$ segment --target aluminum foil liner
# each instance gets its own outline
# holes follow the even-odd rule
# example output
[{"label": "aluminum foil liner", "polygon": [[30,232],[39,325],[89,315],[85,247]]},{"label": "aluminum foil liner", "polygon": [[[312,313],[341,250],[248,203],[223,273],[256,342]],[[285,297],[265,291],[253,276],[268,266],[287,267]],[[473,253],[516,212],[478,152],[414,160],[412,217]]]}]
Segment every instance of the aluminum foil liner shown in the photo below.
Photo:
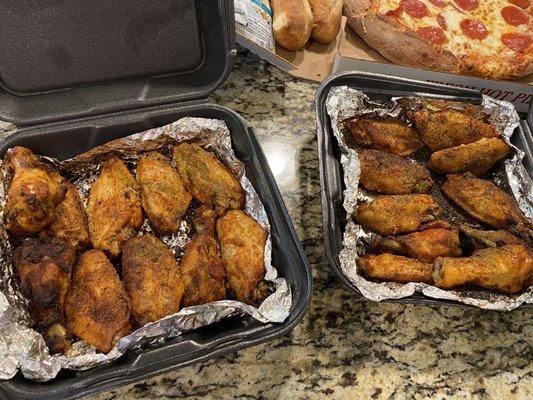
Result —
[{"label": "aluminum foil liner", "polygon": [[[271,265],[271,249],[270,226],[265,209],[255,190],[245,174],[244,164],[236,158],[231,145],[230,133],[225,123],[219,120],[187,117],[162,127],[145,131],[107,143],[63,162],[49,158],[45,159],[59,168],[64,176],[74,183],[86,199],[91,183],[97,178],[99,161],[110,154],[118,155],[130,165],[145,151],[154,150],[170,154],[172,145],[180,141],[194,141],[217,155],[239,179],[246,193],[245,209],[268,233],[265,249],[265,279],[271,287],[271,293],[258,308],[233,300],[224,300],[186,308],[175,314],[142,327],[120,340],[108,354],[98,353],[94,347],[82,341],[75,342],[66,355],[50,355],[42,335],[31,328],[31,319],[27,311],[27,300],[19,293],[12,267],[12,250],[4,224],[0,224],[0,379],[11,379],[19,369],[26,378],[38,381],[46,381],[54,378],[61,369],[85,370],[114,360],[129,350],[177,336],[187,331],[211,324],[231,316],[250,316],[263,323],[271,322],[281,323],[288,317],[292,301],[291,288],[283,277],[278,277],[276,269]],[[162,238],[179,258],[191,235],[191,218],[184,218],[178,233]],[[3,210],[10,181],[9,168],[0,165],[4,185],[0,185],[0,220],[3,220]],[[149,224],[145,223],[141,230],[151,231]]]},{"label": "aluminum foil liner", "polygon": [[[387,102],[374,102],[361,91],[345,86],[331,88],[326,103],[327,111],[331,119],[332,129],[341,149],[341,164],[343,168],[343,177],[346,188],[344,192],[344,207],[347,213],[347,223],[343,239],[343,248],[339,255],[341,270],[366,298],[375,301],[408,297],[415,292],[420,292],[431,298],[452,300],[486,309],[501,310],[511,310],[525,303],[533,303],[533,285],[519,295],[507,295],[485,290],[443,290],[431,285],[420,283],[375,282],[366,279],[358,273],[356,262],[359,255],[364,254],[373,238],[380,237],[375,233],[368,231],[350,219],[359,201],[369,201],[373,196],[359,186],[360,165],[356,151],[347,146],[343,136],[341,122],[347,118],[366,114],[378,117],[398,117],[406,106],[415,106],[425,99],[414,97],[394,98]],[[511,144],[510,139],[519,122],[519,118],[512,104],[483,95],[481,110],[489,116],[488,120],[501,134],[502,138],[513,148],[513,154],[504,161],[504,171],[490,178],[496,182],[508,184],[521,209],[529,220],[533,220],[533,183],[522,164],[523,152]],[[457,108],[464,107],[458,103]]]}]

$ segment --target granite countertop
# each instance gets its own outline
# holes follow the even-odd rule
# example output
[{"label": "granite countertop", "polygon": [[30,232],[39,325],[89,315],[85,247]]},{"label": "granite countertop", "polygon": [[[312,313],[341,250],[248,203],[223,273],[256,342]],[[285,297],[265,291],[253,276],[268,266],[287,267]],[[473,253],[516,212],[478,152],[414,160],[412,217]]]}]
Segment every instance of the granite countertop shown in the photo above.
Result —
[{"label": "granite countertop", "polygon": [[226,82],[209,99],[241,114],[254,129],[265,152],[312,268],[314,280],[313,299],[308,313],[290,335],[222,358],[195,365],[93,397],[93,399],[143,399],[166,398],[209,399],[304,399],[325,398],[346,399],[427,398],[520,399],[533,398],[533,315],[530,311],[490,312],[477,309],[361,302],[336,279],[324,257],[314,104],[316,84],[295,79],[245,51],[239,53],[236,65]]}]

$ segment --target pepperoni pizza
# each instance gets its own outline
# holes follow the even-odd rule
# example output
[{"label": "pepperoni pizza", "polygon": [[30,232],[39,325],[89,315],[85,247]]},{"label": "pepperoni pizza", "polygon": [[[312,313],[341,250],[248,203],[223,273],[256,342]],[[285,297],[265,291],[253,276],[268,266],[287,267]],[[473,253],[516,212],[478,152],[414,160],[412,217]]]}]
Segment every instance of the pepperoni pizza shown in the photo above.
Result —
[{"label": "pepperoni pizza", "polygon": [[350,27],[372,47],[392,62],[411,66],[497,79],[509,79],[522,77],[533,73],[533,0],[346,0],[345,11]]}]

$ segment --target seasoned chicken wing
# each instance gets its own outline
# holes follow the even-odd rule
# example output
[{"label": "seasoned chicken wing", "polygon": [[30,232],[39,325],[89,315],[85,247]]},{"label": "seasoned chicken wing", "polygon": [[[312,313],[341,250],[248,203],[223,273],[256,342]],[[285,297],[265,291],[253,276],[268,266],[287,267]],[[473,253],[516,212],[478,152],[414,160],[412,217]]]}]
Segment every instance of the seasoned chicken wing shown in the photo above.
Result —
[{"label": "seasoned chicken wing", "polygon": [[45,237],[54,237],[68,242],[76,249],[84,249],[90,245],[90,240],[86,212],[76,186],[68,182],[66,183],[67,191],[64,198],[56,207],[56,217],[53,223],[46,229],[40,232],[40,236]]},{"label": "seasoned chicken wing", "polygon": [[389,281],[402,283],[417,282],[432,283],[432,275],[433,265],[428,263],[423,263],[417,260],[398,255],[385,253],[378,255],[362,255],[357,260],[357,265],[363,272],[366,277],[384,281]]},{"label": "seasoned chicken wing", "polygon": [[432,170],[437,172],[446,174],[462,172],[469,172],[476,176],[481,176],[487,172],[496,162],[504,158],[509,152],[509,146],[502,140],[498,138],[483,138],[478,141],[449,148],[440,150],[431,155],[428,162],[428,167]]},{"label": "seasoned chicken wing", "polygon": [[192,197],[185,189],[178,173],[170,164],[164,156],[155,152],[142,156],[137,165],[136,172],[137,181],[139,182],[141,190],[142,205],[154,229],[161,234],[169,234],[177,232],[180,225],[181,219],[187,210],[192,198]]},{"label": "seasoned chicken wing", "polygon": [[158,320],[168,315],[178,312],[184,291],[184,285],[172,252],[168,246],[151,234],[147,234],[127,240],[122,248],[122,271],[125,287],[130,299],[132,312],[136,321],[141,325]]},{"label": "seasoned chicken wing", "polygon": [[266,297],[265,288],[258,287],[265,275],[264,258],[264,253],[266,234],[262,228],[251,216],[240,210],[233,210],[228,212],[217,221],[217,233],[221,248],[221,253],[228,282],[236,299],[249,304],[256,305]]},{"label": "seasoned chicken wing", "polygon": [[432,187],[433,183],[430,173],[425,167],[418,163],[399,156],[376,150],[358,150],[358,156],[360,163],[360,184],[368,190],[386,194],[398,194],[425,193]]},{"label": "seasoned chicken wing", "polygon": [[519,292],[533,276],[533,257],[531,251],[524,245],[506,245],[504,246],[477,250],[470,257],[458,258],[438,258],[434,264],[433,278],[436,286],[444,289],[448,289],[470,284],[509,293]]},{"label": "seasoned chicken wing", "polygon": [[129,299],[121,281],[115,269],[108,259],[103,251],[92,249],[81,255],[74,269],[71,285],[66,298],[65,307],[67,327],[70,332],[92,345],[102,352],[107,353],[111,350],[119,339],[131,332]]},{"label": "seasoned chicken wing", "polygon": [[440,212],[438,205],[431,196],[423,194],[410,194],[408,195],[382,195],[367,203],[358,204],[355,216],[355,218],[358,223],[383,235],[394,235],[400,233],[417,231],[422,223],[433,221]]},{"label": "seasoned chicken wing", "polygon": [[6,227],[12,234],[22,236],[30,235],[38,232],[52,223],[56,216],[56,207],[63,198],[66,191],[63,178],[49,166],[41,162],[37,156],[33,154],[31,150],[23,147],[15,147],[9,153],[11,167],[13,171],[13,178],[8,190],[7,201],[5,209],[5,219]]},{"label": "seasoned chicken wing", "polygon": [[402,156],[407,156],[412,154],[425,146],[419,135],[415,129],[399,119],[387,118],[373,118],[358,117],[351,118],[343,122],[344,128],[347,132],[346,142],[352,147],[362,147],[375,149]]},{"label": "seasoned chicken wing", "polygon": [[463,233],[469,238],[474,248],[478,249],[490,247],[497,247],[505,245],[513,245],[524,244],[524,242],[507,231],[502,229],[489,231],[472,228],[467,225],[462,225],[460,228]]},{"label": "seasoned chicken wing", "polygon": [[143,221],[138,184],[128,170],[124,162],[113,156],[100,164],[100,175],[91,187],[87,210],[91,240],[94,248],[108,251],[114,258],[120,254],[120,245],[134,235],[134,230],[140,227]]},{"label": "seasoned chicken wing", "polygon": [[46,239],[32,238],[24,241],[14,252],[13,257],[15,269],[20,283],[20,290],[30,301],[30,311],[38,328],[43,334],[52,354],[67,349],[69,345],[68,336],[62,326],[64,322],[64,305],[67,292],[70,282],[71,270],[75,260],[75,250],[68,243],[53,239]]},{"label": "seasoned chicken wing", "polygon": [[413,113],[412,117],[423,141],[434,152],[439,150],[448,148],[477,141],[483,138],[497,137],[498,133],[491,125],[481,120],[460,111],[450,109],[446,109],[435,111],[430,111],[426,107]]},{"label": "seasoned chicken wing", "polygon": [[194,143],[181,143],[174,147],[173,152],[174,161],[183,183],[186,189],[192,196],[203,204],[215,209],[240,209],[244,207],[245,199],[245,193],[237,178],[222,164],[214,154],[210,153]]},{"label": "seasoned chicken wing", "polygon": [[222,300],[226,294],[226,287],[224,266],[220,257],[218,244],[215,238],[215,225],[216,213],[212,210],[203,206],[195,210],[194,221],[196,228],[196,233],[187,245],[182,259],[180,263],[180,273],[182,274],[185,285],[185,291],[182,301],[182,307],[208,303],[213,301]]}]

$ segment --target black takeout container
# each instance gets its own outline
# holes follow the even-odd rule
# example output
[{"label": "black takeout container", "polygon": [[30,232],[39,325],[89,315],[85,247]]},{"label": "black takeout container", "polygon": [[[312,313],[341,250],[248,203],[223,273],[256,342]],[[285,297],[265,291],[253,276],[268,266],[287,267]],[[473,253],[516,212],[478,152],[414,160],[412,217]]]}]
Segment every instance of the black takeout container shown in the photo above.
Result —
[{"label": "black takeout container", "polygon": [[102,0],[93,1],[49,2],[0,0],[0,17],[5,21],[0,26],[0,113],[0,120],[14,123],[18,130],[0,142],[0,158],[14,145],[26,146],[38,153],[63,160],[112,140],[169,123],[185,116],[225,120],[231,132],[233,149],[246,168],[246,173],[263,202],[271,224],[272,263],[291,286],[293,302],[289,317],[281,324],[262,324],[250,317],[232,318],[189,332],[160,344],[128,352],[113,362],[84,371],[62,370],[55,379],[43,383],[27,380],[19,373],[12,379],[0,382],[0,399],[70,399],[107,390],[268,341],[290,332],[301,319],[309,306],[312,282],[310,268],[265,157],[253,131],[241,117],[229,109],[205,102],[207,95],[220,85],[229,73],[235,53],[233,1],[229,0],[165,0],[109,2]]},{"label": "black takeout container", "polygon": [[[334,272],[343,283],[360,297],[364,298],[358,289],[342,272],[339,260],[339,254],[342,249],[342,240],[346,223],[346,212],[343,205],[345,186],[343,180],[343,172],[340,160],[340,149],[332,131],[331,122],[326,109],[326,101],[331,88],[344,85],[364,92],[371,100],[384,101],[396,96],[417,96],[438,99],[468,102],[475,104],[481,104],[482,96],[478,91],[447,86],[391,76],[355,71],[349,71],[332,75],[324,81],[317,90],[315,102],[321,190],[324,240],[326,257]],[[521,122],[512,138],[512,143],[526,153],[523,163],[530,175],[533,176],[532,164],[533,160],[533,138],[525,120]],[[390,302],[427,304],[436,305],[451,305],[471,307],[465,304],[445,299],[433,299],[418,292],[414,294],[406,298],[385,300]],[[533,304],[522,304],[520,308],[533,308]]]}]

